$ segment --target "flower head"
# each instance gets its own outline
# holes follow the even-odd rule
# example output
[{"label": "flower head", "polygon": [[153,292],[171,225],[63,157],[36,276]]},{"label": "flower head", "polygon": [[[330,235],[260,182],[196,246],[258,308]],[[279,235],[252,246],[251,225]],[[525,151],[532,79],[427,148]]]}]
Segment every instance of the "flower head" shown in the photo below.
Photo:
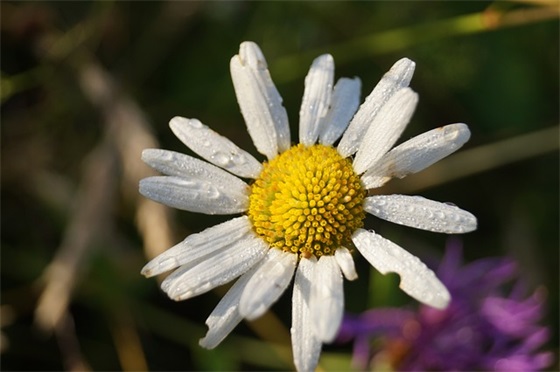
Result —
[{"label": "flower head", "polygon": [[280,297],[296,273],[292,302],[292,341],[296,368],[301,371],[313,370],[317,364],[322,343],[333,341],[343,317],[343,275],[351,281],[357,277],[351,252],[355,247],[381,273],[396,272],[401,276],[401,288],[414,298],[437,308],[444,308],[449,303],[449,293],[432,271],[407,251],[371,231],[362,229],[365,212],[395,223],[435,232],[462,233],[476,229],[476,218],[455,206],[414,196],[396,195],[367,196],[369,190],[379,187],[392,178],[417,172],[457,150],[469,139],[470,133],[466,124],[453,124],[438,128],[411,139],[392,149],[411,117],[417,102],[417,95],[408,86],[416,64],[408,59],[401,59],[384,76],[359,108],[360,79],[341,78],[334,84],[334,61],[330,55],[319,56],[313,63],[305,80],[305,89],[300,111],[299,144],[292,146],[286,110],[270,76],[264,56],[256,44],[244,41],[230,65],[236,95],[249,133],[257,150],[268,159],[263,163],[195,119],[174,117],[169,126],[181,141],[206,161],[170,151],[150,149],[143,152],[143,161],[167,176],[146,178],[140,182],[140,192],[147,197],[175,208],[209,214],[243,214],[226,222],[191,235],[147,264],[141,272],[150,277],[176,268],[162,283],[162,289],[175,301],[193,297],[239,277],[206,321],[210,331],[199,343],[208,349],[217,346],[241,320],[258,318]]},{"label": "flower head", "polygon": [[[461,246],[455,241],[448,246],[444,261],[439,265],[438,275],[450,291],[453,299],[447,309],[435,309],[422,305],[417,312],[400,308],[373,309],[358,316],[346,315],[338,337],[340,341],[354,339],[354,364],[361,369],[379,369],[382,364],[394,370],[414,370],[459,371],[474,370],[497,371],[531,371],[542,370],[552,363],[552,353],[539,351],[549,337],[549,329],[538,324],[542,317],[544,297],[542,291],[536,291],[528,297],[523,295],[524,284],[521,279],[516,279],[516,263],[507,258],[487,258],[465,265],[461,265]],[[504,289],[504,285],[513,282],[513,289],[508,295]]]}]

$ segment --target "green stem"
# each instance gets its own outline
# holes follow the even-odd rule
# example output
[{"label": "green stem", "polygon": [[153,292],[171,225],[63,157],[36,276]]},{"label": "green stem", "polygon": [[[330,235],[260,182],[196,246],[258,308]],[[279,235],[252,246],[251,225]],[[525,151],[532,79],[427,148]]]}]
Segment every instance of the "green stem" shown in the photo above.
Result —
[{"label": "green stem", "polygon": [[[399,51],[420,43],[452,37],[479,33],[508,27],[519,26],[546,20],[559,18],[559,10],[555,7],[539,7],[535,8],[526,8],[510,11],[505,11],[489,8],[484,11],[426,23],[380,32],[351,40],[341,43],[328,46],[329,52],[335,56],[338,65],[371,55],[379,55]],[[305,74],[307,70],[308,62],[317,56],[325,52],[325,48],[320,47],[280,58],[270,65],[276,82],[284,82],[292,80]]]}]

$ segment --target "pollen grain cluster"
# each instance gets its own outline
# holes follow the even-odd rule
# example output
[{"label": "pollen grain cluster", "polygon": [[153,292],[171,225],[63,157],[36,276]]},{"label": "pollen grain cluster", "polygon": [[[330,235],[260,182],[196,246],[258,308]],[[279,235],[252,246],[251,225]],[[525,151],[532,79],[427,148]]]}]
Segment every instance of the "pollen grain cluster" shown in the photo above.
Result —
[{"label": "pollen grain cluster", "polygon": [[350,244],[351,236],[356,229],[362,226],[365,213],[362,206],[365,193],[358,176],[354,171],[350,160],[341,157],[334,148],[322,145],[308,147],[298,144],[265,164],[259,177],[251,186],[250,202],[248,214],[255,230],[270,246],[300,254],[305,257],[328,255],[332,255],[338,247]]}]

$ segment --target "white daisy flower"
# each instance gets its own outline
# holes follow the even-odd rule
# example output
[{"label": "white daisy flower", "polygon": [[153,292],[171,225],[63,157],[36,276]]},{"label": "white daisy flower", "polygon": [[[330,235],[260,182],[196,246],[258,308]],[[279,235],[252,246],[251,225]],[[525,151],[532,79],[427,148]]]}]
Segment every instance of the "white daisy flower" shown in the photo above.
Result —
[{"label": "white daisy flower", "polygon": [[361,228],[366,213],[398,224],[441,233],[465,233],[476,229],[477,221],[473,215],[452,205],[406,195],[368,195],[368,190],[380,187],[392,178],[417,172],[459,149],[471,136],[466,124],[452,124],[429,131],[392,148],[410,120],[418,100],[417,94],[408,87],[416,64],[403,57],[388,71],[359,108],[360,79],[341,78],[334,84],[334,61],[331,55],[322,55],[314,61],[305,80],[305,90],[300,111],[299,144],[291,146],[287,114],[280,96],[271,79],[264,56],[256,43],[244,42],[230,64],[236,95],[250,135],[258,151],[269,159],[262,163],[197,120],[175,117],[170,122],[171,129],[182,142],[206,161],[167,150],[149,149],[142,153],[143,161],[166,176],[146,178],[140,182],[140,192],[146,197],[175,208],[209,214],[242,214],[233,219],[192,235],[149,262],[141,272],[148,277],[175,269],[162,283],[162,288],[173,300],[183,300],[206,292],[239,277],[205,322],[210,329],[199,345],[210,349],[216,347],[242,319],[254,319],[262,315],[281,295],[295,276],[293,293],[291,334],[295,367],[300,371],[313,371],[317,365],[322,345],[334,340],[342,319],[344,298],[342,276],[349,280],[357,278],[351,251],[355,248],[381,273],[395,272],[400,275],[402,289],[415,299],[437,308],[445,308],[451,299],[444,286],[420,260],[402,248],[372,231]]}]

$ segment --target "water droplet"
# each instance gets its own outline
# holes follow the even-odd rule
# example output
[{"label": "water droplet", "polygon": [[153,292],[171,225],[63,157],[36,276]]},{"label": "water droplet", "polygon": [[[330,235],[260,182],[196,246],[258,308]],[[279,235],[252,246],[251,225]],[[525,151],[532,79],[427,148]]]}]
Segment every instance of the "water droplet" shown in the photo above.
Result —
[{"label": "water droplet", "polygon": [[241,154],[237,153],[231,157],[231,161],[236,165],[240,166],[246,164],[247,162],[247,161],[246,157]]},{"label": "water droplet", "polygon": [[178,179],[177,182],[178,183],[182,186],[188,188],[190,188],[197,185],[196,182],[185,179]]},{"label": "water droplet", "polygon": [[165,151],[160,153],[161,155],[162,160],[167,161],[173,161],[175,157],[172,152]]},{"label": "water droplet", "polygon": [[185,285],[179,284],[174,287],[175,288],[170,289],[171,294],[175,296],[181,293],[182,290],[184,286]]},{"label": "water droplet", "polygon": [[187,123],[193,128],[199,129],[203,127],[203,125],[199,120],[195,119],[192,119],[187,121]]},{"label": "water droplet", "polygon": [[222,167],[226,167],[230,165],[232,161],[232,157],[222,152],[217,152],[213,154],[212,158],[215,164],[216,164]]},{"label": "water droplet", "polygon": [[205,196],[210,199],[217,199],[219,198],[221,194],[219,190],[214,186],[209,184],[205,184],[207,185],[204,185],[202,190]]}]

